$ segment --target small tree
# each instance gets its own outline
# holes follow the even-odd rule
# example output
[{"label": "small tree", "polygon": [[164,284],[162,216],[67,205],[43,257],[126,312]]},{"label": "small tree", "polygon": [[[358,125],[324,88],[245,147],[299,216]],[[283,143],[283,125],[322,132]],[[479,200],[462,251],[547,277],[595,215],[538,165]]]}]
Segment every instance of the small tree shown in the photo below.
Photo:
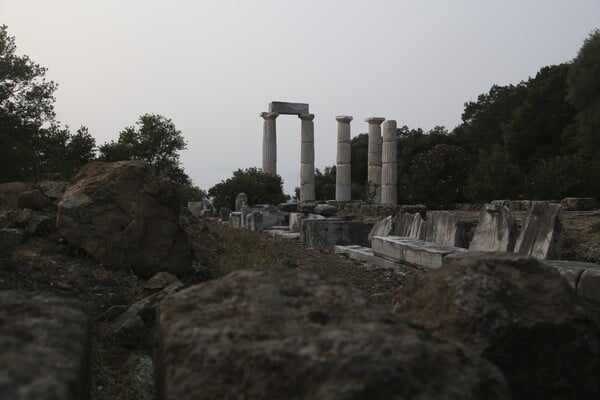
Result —
[{"label": "small tree", "polygon": [[254,167],[244,170],[239,169],[233,173],[232,177],[215,185],[209,189],[208,195],[214,198],[213,203],[216,209],[223,207],[234,209],[235,205],[235,198],[240,192],[244,192],[248,197],[250,204],[261,204],[263,203],[276,204],[286,201],[286,197],[283,193],[283,183],[280,175],[269,175]]}]

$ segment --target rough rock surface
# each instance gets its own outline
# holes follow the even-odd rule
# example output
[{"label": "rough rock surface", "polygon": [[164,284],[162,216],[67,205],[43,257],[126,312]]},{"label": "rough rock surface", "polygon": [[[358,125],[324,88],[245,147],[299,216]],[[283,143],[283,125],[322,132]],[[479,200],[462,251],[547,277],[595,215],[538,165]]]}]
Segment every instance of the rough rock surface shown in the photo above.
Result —
[{"label": "rough rock surface", "polygon": [[242,192],[237,195],[235,201],[235,212],[241,212],[243,206],[249,206],[248,199],[246,194]]},{"label": "rough rock surface", "polygon": [[504,373],[516,399],[537,399],[600,398],[600,381],[597,374],[600,369],[600,327],[572,289],[556,270],[531,257],[488,253],[475,253],[455,256],[452,261],[432,273],[415,275],[415,279],[400,289],[391,299],[392,311],[399,314],[407,321],[421,326],[438,337],[464,343],[497,365]]},{"label": "rough rock surface", "polygon": [[462,247],[466,247],[465,238],[465,230],[464,225],[453,213],[446,211],[430,211],[427,215],[427,219],[423,228],[425,231],[425,237],[422,239],[427,242],[448,246]]},{"label": "rough rock surface", "polygon": [[23,209],[27,208],[35,210],[40,210],[45,208],[48,204],[48,200],[38,188],[34,190],[28,191],[21,193],[18,199],[18,208]]},{"label": "rough rock surface", "polygon": [[391,235],[394,230],[394,219],[390,216],[389,216],[375,223],[368,235],[368,241],[370,244],[374,236],[387,236]]},{"label": "rough rock surface", "polygon": [[395,218],[393,235],[395,236],[406,237],[424,240],[425,236],[425,222],[420,213],[403,213]]},{"label": "rough rock surface", "polygon": [[81,304],[73,300],[61,299],[44,295],[6,290],[0,292],[0,398],[13,400],[38,399],[59,399],[72,400],[89,399],[90,349],[90,327],[88,319]]},{"label": "rough rock surface", "polygon": [[330,217],[334,215],[338,212],[338,208],[336,206],[327,204],[320,204],[316,205],[313,212],[317,214],[321,215],[325,217]]},{"label": "rough rock surface", "polygon": [[327,282],[314,274],[287,270],[240,270],[222,278],[183,290],[162,303],[157,311],[159,340],[156,359],[157,398],[162,399],[403,399],[495,399],[508,397],[503,377],[494,367],[460,347],[434,340],[393,318],[384,309],[373,304],[359,291],[344,284]]},{"label": "rough rock surface", "polygon": [[160,271],[166,271],[177,275],[191,272],[191,258],[189,240],[179,224],[180,203],[174,187],[154,177],[151,169],[146,163],[139,161],[124,161],[112,163],[93,162],[83,167],[71,181],[65,193],[58,204],[59,210],[56,229],[73,246],[81,248],[97,261],[116,268],[131,269],[137,274],[143,277],[148,277]]}]

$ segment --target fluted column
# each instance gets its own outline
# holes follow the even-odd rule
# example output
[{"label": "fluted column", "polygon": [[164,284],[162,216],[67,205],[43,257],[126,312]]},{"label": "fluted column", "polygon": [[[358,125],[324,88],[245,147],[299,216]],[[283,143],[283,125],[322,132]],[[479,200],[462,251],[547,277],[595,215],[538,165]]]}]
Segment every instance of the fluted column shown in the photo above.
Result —
[{"label": "fluted column", "polygon": [[364,120],[369,124],[368,145],[368,180],[370,183],[375,185],[376,189],[374,200],[375,205],[381,203],[381,176],[382,160],[381,158],[382,152],[381,124],[386,118],[372,117]]},{"label": "fluted column", "polygon": [[300,114],[299,117],[301,120],[301,153],[300,188],[300,202],[315,200],[314,166],[314,114]]},{"label": "fluted column", "polygon": [[264,112],[259,115],[264,119],[263,128],[263,155],[262,169],[263,173],[271,175],[276,175],[277,156],[276,133],[276,119],[279,114],[275,112]]},{"label": "fluted column", "polygon": [[350,123],[354,117],[348,116],[335,116],[338,123],[337,150],[336,175],[336,201],[351,201],[351,149],[350,138],[351,136]]},{"label": "fluted column", "polygon": [[383,123],[382,165],[381,190],[381,203],[384,204],[396,205],[397,201],[397,125],[395,120],[388,120]]}]

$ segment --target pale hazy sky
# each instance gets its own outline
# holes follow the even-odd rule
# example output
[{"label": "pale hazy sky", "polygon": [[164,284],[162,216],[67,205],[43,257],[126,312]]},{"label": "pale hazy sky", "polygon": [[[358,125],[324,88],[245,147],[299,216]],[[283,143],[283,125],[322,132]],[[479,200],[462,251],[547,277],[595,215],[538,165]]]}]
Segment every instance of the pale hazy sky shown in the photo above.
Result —
[{"label": "pale hazy sky", "polygon": [[[259,115],[271,100],[307,102],[315,116],[315,155],[317,168],[335,164],[336,138],[336,115],[353,115],[352,137],[368,130],[364,119],[375,115],[397,120],[399,126],[420,127],[427,130],[439,124],[451,129],[459,124],[464,102],[472,100],[495,84],[517,83],[535,74],[542,66],[571,61],[590,31],[600,27],[600,0],[437,0],[403,1],[263,0],[161,1],[139,0],[0,0],[0,24],[8,25],[9,34],[16,37],[18,51],[48,68],[48,77],[59,84],[55,105],[58,120],[74,129],[85,124],[99,144],[117,138],[120,131],[146,112],[170,117],[188,141],[188,150],[182,153],[182,163],[195,184],[205,189],[229,177],[234,169],[262,165],[262,120]],[[294,116],[281,116],[277,119],[278,139],[278,171],[284,180],[286,194],[299,184],[300,144],[300,120]]]}]

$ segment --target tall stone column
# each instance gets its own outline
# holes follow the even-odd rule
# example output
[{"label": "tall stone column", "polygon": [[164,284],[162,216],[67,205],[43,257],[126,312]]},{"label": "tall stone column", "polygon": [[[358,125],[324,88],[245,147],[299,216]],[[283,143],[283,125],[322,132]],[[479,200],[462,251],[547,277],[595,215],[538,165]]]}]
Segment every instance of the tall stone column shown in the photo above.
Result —
[{"label": "tall stone column", "polygon": [[351,201],[351,148],[350,139],[351,135],[350,128],[350,123],[354,117],[348,116],[335,116],[338,123],[337,150],[336,177],[336,201]]},{"label": "tall stone column", "polygon": [[264,119],[263,128],[263,153],[262,170],[264,174],[274,175],[276,174],[277,156],[276,133],[276,119],[279,114],[275,112],[264,112],[259,115]]},{"label": "tall stone column", "polygon": [[382,165],[382,170],[381,203],[383,204],[396,205],[397,201],[397,125],[395,120],[388,120],[383,123]]},{"label": "tall stone column", "polygon": [[382,151],[381,124],[386,118],[372,117],[364,120],[369,124],[368,143],[368,181],[372,184],[376,185],[376,189],[374,201],[375,205],[381,203],[381,175],[382,157],[381,159]]},{"label": "tall stone column", "polygon": [[315,200],[314,163],[314,114],[300,114],[299,117],[301,120],[301,157],[300,180],[300,202]]}]

